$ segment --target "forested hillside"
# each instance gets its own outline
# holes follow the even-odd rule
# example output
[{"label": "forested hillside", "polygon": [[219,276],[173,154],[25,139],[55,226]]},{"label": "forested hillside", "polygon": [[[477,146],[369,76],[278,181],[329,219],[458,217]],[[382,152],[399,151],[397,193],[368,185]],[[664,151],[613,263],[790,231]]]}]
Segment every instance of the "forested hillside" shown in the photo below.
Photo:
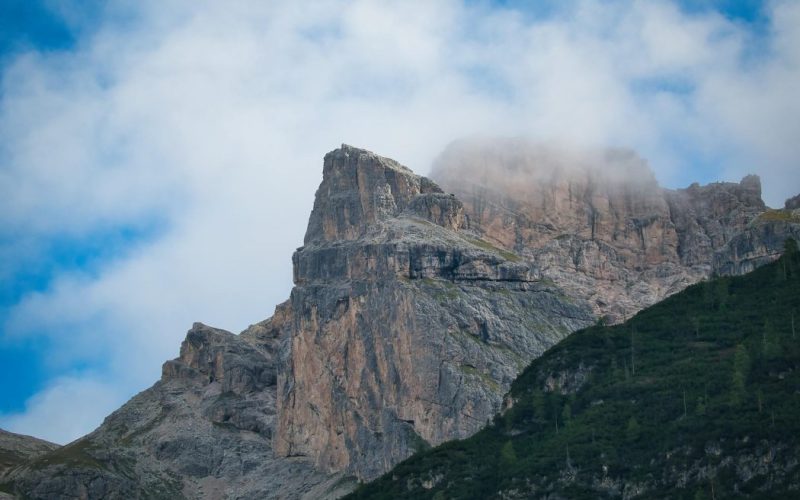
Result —
[{"label": "forested hillside", "polygon": [[361,487],[349,498],[587,498],[623,496],[627,498],[782,498],[800,494],[800,336],[800,257],[795,240],[787,240],[783,258],[744,276],[720,278],[696,284],[616,326],[598,324],[571,335],[532,363],[514,383],[506,401],[506,410],[482,431],[467,440],[450,442],[411,457],[376,481]]}]

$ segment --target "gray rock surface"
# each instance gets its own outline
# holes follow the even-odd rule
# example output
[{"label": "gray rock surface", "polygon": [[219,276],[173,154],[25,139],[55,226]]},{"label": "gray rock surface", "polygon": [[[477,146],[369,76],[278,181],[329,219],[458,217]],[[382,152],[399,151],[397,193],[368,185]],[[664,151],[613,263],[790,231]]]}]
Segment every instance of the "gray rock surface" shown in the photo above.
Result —
[{"label": "gray rock surface", "polygon": [[646,162],[629,150],[577,150],[510,139],[453,143],[438,159],[431,175],[440,185],[463,201],[465,213],[472,229],[491,244],[516,253],[531,263],[531,276],[550,279],[572,296],[589,300],[595,314],[617,322],[711,274],[741,274],[780,255],[785,237],[800,235],[800,217],[789,210],[769,210],[762,201],[759,177],[748,175],[739,183],[717,183],[674,190],[660,188]]},{"label": "gray rock surface", "polygon": [[9,470],[25,462],[36,458],[51,451],[58,449],[60,445],[29,436],[13,433],[0,429],[0,479]]},{"label": "gray rock surface", "polygon": [[[107,418],[97,430],[73,443],[38,457],[11,471],[5,479],[10,491],[26,498],[43,499],[59,498],[118,499],[153,498],[175,499],[270,498],[315,498],[336,497],[352,488],[352,484],[340,475],[329,475],[317,472],[309,461],[301,458],[275,458],[272,452],[274,430],[276,374],[274,360],[277,339],[262,336],[258,345],[248,343],[249,336],[239,336],[197,323],[188,333],[179,358],[165,363],[161,380],[135,397]],[[264,329],[263,325],[255,325],[252,330]]]},{"label": "gray rock surface", "polygon": [[292,342],[278,381],[279,424],[276,450],[285,456],[310,456],[321,470],[346,472],[362,479],[375,478],[418,448],[469,435],[481,428],[499,409],[508,386],[527,363],[570,332],[594,321],[587,303],[566,298],[553,284],[531,278],[530,265],[513,253],[496,248],[468,230],[461,201],[440,191],[437,185],[392,161],[356,148],[345,146],[326,156],[323,176],[303,246],[293,255],[296,285],[283,315]]}]

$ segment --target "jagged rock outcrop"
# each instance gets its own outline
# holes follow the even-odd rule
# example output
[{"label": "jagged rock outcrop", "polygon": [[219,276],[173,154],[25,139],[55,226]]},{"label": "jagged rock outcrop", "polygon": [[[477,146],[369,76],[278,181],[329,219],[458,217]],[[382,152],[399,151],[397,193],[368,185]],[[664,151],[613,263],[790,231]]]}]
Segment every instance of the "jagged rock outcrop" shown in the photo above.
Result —
[{"label": "jagged rock outcrop", "polygon": [[107,418],[96,431],[72,443],[40,456],[13,470],[3,479],[7,490],[31,499],[71,498],[110,499],[161,498],[167,499],[276,498],[321,498],[338,496],[352,488],[341,475],[329,475],[316,471],[310,461],[299,458],[275,458],[272,449],[274,432],[276,371],[274,361],[278,339],[262,334],[257,342],[250,342],[254,333],[268,328],[269,323],[255,325],[239,336],[197,323],[188,333],[179,358],[164,363],[162,380],[135,397]]},{"label": "jagged rock outcrop", "polygon": [[323,176],[303,246],[293,256],[296,286],[281,313],[291,337],[290,355],[279,375],[278,390],[279,423],[276,450],[286,456],[310,456],[322,470],[344,471],[364,479],[374,478],[421,447],[474,433],[496,412],[511,381],[528,362],[571,331],[593,321],[587,304],[565,298],[555,286],[531,278],[529,265],[514,254],[493,247],[468,230],[461,201],[444,193],[431,181],[415,174],[393,161],[356,148],[344,146],[326,156]]},{"label": "jagged rock outcrop", "polygon": [[739,183],[716,183],[705,186],[694,184],[686,189],[672,190],[660,188],[645,161],[629,150],[578,151],[563,147],[530,143],[523,140],[491,140],[454,143],[440,156],[431,175],[439,184],[462,200],[471,228],[494,245],[518,254],[531,264],[531,276],[551,279],[570,295],[590,300],[595,313],[618,321],[712,274],[740,274],[777,257],[787,236],[800,236],[800,219],[787,215],[787,211],[771,211],[763,204],[759,177],[750,174]]}]

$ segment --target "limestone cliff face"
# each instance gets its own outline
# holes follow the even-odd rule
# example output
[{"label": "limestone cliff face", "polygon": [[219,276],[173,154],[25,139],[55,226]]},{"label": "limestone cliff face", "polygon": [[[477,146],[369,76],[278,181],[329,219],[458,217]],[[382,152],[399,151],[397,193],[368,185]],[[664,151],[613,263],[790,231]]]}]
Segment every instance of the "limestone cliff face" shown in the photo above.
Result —
[{"label": "limestone cliff face", "polygon": [[746,176],[741,183],[718,183],[673,191],[660,188],[646,163],[629,150],[577,151],[516,140],[455,143],[438,159],[431,177],[464,202],[464,209],[473,230],[493,244],[523,256],[531,265],[532,277],[551,279],[570,295],[589,299],[595,313],[618,321],[715,272],[739,274],[776,257],[786,236],[800,234],[797,221],[779,221],[761,217],[767,210],[761,198],[760,180],[755,176]]},{"label": "limestone cliff face", "polygon": [[304,243],[293,257],[296,285],[282,313],[283,329],[290,332],[290,352],[278,377],[279,418],[276,451],[285,456],[310,456],[321,470],[344,471],[364,479],[374,478],[422,446],[470,435],[483,426],[500,407],[503,395],[518,372],[537,355],[571,331],[593,321],[589,308],[580,300],[567,300],[556,287],[531,278],[529,265],[514,254],[495,248],[468,231],[462,203],[451,195],[444,194],[435,184],[388,159],[345,145],[326,156],[323,176]]}]

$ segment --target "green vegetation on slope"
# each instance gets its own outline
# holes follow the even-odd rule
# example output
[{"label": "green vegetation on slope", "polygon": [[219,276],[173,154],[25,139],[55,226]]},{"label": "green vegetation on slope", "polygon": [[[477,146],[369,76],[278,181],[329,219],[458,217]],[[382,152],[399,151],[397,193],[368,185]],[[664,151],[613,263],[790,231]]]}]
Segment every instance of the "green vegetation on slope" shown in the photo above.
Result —
[{"label": "green vegetation on slope", "polygon": [[362,486],[349,498],[591,498],[624,496],[628,498],[772,498],[800,495],[800,334],[800,254],[794,241],[789,239],[782,259],[739,278],[723,278],[697,284],[642,312],[621,326],[598,325],[575,333],[533,362],[514,383],[510,392],[515,404],[486,428],[468,440],[450,442],[411,457],[378,480]]},{"label": "green vegetation on slope", "polygon": [[777,221],[794,222],[795,223],[800,222],[800,217],[794,214],[792,210],[780,209],[769,209],[757,217],[757,220],[762,221],[770,222]]}]

